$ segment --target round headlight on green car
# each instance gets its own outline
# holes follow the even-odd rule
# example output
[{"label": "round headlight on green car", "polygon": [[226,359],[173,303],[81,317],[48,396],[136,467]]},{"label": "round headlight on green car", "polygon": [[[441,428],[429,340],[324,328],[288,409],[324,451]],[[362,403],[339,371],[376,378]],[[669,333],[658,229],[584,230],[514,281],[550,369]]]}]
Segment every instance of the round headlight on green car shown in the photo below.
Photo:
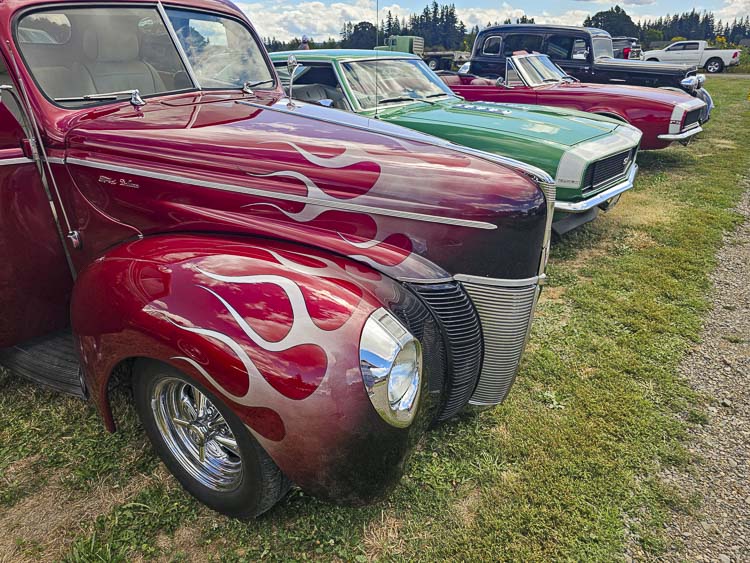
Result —
[{"label": "round headlight on green car", "polygon": [[422,376],[422,354],[420,342],[387,310],[381,308],[373,312],[365,323],[360,342],[360,367],[366,391],[376,411],[388,423],[397,427],[405,427],[411,424],[415,416],[419,401]]}]

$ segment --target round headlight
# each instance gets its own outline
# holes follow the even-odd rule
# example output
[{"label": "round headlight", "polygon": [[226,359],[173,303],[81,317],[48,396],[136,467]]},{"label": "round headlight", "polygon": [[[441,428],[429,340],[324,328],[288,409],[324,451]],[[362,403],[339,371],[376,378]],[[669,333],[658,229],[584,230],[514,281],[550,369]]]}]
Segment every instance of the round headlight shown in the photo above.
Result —
[{"label": "round headlight", "polygon": [[411,423],[415,415],[420,393],[422,370],[422,356],[420,344],[387,309],[380,308],[371,315],[366,322],[362,333],[360,345],[360,366],[365,387],[371,401],[376,410],[385,421],[394,426],[405,427]]}]

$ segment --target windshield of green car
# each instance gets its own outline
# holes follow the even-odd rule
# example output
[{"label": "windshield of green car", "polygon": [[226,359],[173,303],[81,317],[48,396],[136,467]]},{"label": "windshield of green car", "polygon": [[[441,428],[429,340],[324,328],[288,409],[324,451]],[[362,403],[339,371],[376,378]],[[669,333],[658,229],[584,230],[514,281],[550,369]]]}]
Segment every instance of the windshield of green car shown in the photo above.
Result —
[{"label": "windshield of green car", "polygon": [[594,59],[603,58],[614,58],[614,52],[611,38],[607,37],[592,37],[592,43]]},{"label": "windshield of green car", "polygon": [[434,101],[444,96],[453,96],[452,92],[437,75],[432,72],[423,61],[416,59],[385,59],[344,62],[340,65],[347,83],[362,109],[371,109],[378,105],[386,106],[393,103],[414,102],[421,100]]},{"label": "windshield of green car", "polygon": [[538,86],[547,83],[557,83],[563,80],[566,74],[546,56],[532,56],[514,57],[513,61],[516,67],[520,72],[526,83],[530,86]]},{"label": "windshield of green car", "polygon": [[130,97],[135,89],[143,97],[200,89],[242,89],[246,84],[269,88],[275,87],[273,75],[257,39],[240,21],[220,15],[183,9],[167,9],[165,19],[157,7],[116,5],[97,7],[61,4],[52,8],[25,13],[20,18],[15,33],[19,49],[37,85],[50,100],[64,107],[78,107],[82,105],[112,102]]}]

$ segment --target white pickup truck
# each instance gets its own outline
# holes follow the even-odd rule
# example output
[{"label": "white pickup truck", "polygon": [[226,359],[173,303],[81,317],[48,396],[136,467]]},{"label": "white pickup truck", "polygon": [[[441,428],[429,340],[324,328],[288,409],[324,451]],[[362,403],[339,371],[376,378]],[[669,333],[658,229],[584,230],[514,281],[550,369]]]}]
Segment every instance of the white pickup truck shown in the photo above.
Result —
[{"label": "white pickup truck", "polygon": [[648,61],[655,61],[690,64],[705,68],[707,73],[720,73],[727,67],[739,64],[740,60],[740,51],[736,49],[721,49],[709,47],[707,41],[678,41],[660,50],[650,50],[643,53],[642,58]]}]

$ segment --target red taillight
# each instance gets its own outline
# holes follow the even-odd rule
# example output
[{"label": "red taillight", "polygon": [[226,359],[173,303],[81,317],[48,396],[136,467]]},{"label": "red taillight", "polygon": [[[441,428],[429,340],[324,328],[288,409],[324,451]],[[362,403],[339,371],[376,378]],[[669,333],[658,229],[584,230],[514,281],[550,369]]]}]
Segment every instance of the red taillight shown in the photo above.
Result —
[{"label": "red taillight", "polygon": [[630,53],[632,49],[630,47],[626,47],[624,48],[623,49],[623,58],[625,59],[629,59],[630,57]]},{"label": "red taillight", "polygon": [[739,58],[740,53],[738,52],[740,51],[735,51],[732,58],[734,59]]}]

